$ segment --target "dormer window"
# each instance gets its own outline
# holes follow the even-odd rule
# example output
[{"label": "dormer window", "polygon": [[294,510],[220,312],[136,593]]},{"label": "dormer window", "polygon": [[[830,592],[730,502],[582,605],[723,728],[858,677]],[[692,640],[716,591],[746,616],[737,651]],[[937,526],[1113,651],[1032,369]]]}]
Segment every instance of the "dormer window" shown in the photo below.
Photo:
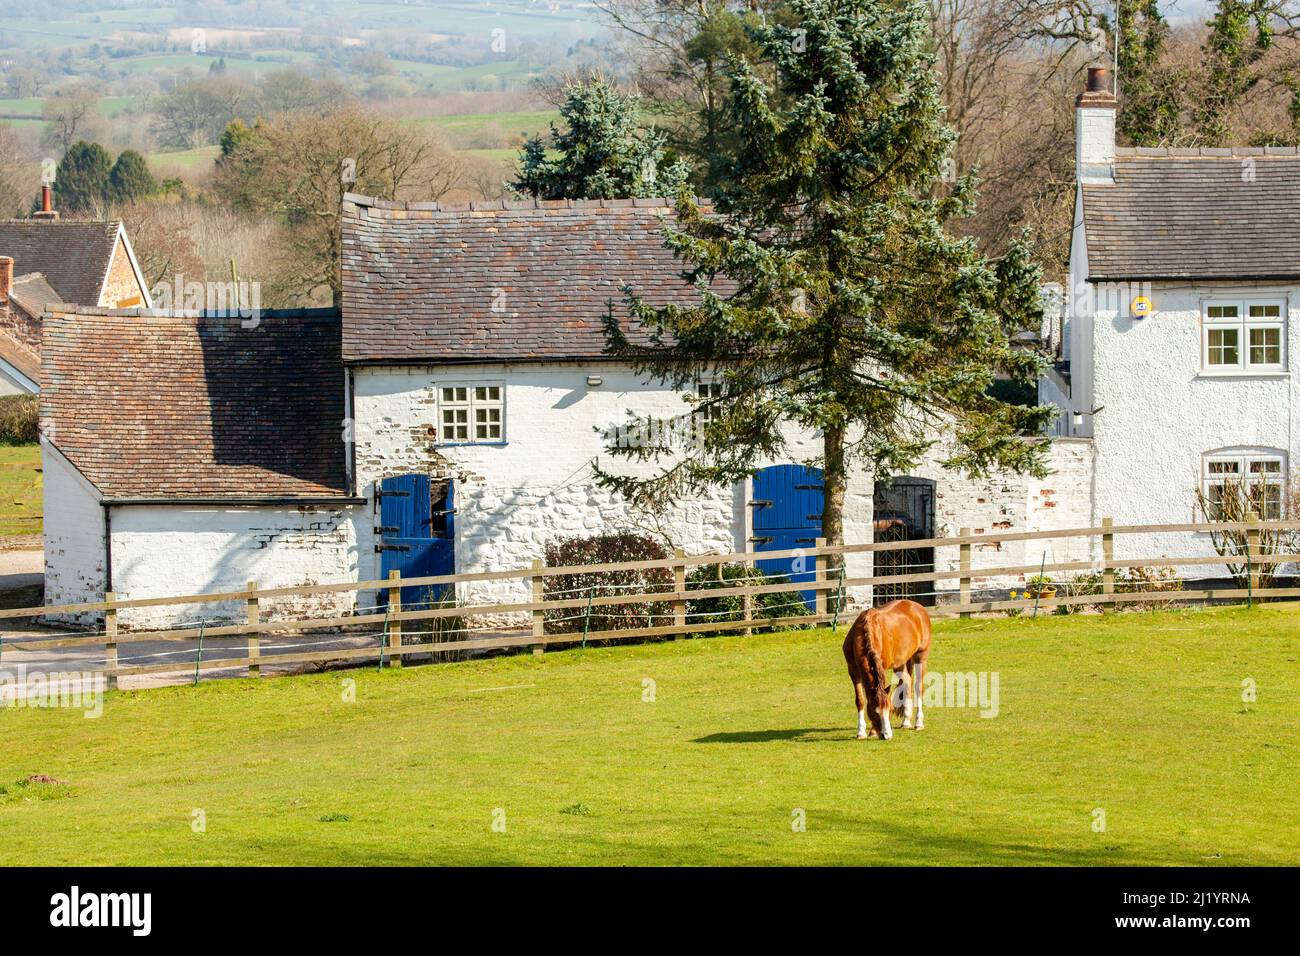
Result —
[{"label": "dormer window", "polygon": [[1205,304],[1202,327],[1202,367],[1209,373],[1239,373],[1281,371],[1285,369],[1285,303],[1280,300],[1211,300]]}]

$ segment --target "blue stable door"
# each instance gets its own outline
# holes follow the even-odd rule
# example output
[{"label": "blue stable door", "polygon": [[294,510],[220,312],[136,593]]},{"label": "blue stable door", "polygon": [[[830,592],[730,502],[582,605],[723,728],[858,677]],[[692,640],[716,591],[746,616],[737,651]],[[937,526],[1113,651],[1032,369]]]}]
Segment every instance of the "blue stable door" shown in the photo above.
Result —
[{"label": "blue stable door", "polygon": [[[820,469],[791,464],[766,467],[755,474],[752,487],[753,541],[755,551],[782,551],[801,548],[812,548],[821,534],[824,497],[823,475]],[[811,581],[815,578],[816,557],[808,556],[800,558],[782,558],[756,562],[757,569],[782,581]],[[791,599],[798,593],[811,610],[815,606],[815,593],[811,591],[790,592]],[[787,608],[790,614],[801,613],[798,607]]]},{"label": "blue stable door", "polygon": [[[380,522],[376,529],[379,539],[381,577],[386,579],[391,571],[398,570],[403,578],[455,574],[454,535],[454,485],[452,481],[433,483],[428,475],[411,474],[382,479],[378,490]],[[402,588],[402,604],[405,609],[428,607],[442,599],[452,586],[427,585]],[[380,604],[387,603],[387,590],[380,590]]]}]

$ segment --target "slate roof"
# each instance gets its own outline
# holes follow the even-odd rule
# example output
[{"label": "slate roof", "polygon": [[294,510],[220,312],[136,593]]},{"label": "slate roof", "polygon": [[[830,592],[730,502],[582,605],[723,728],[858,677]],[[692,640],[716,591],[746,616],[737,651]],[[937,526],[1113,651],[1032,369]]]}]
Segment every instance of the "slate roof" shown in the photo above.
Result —
[{"label": "slate roof", "polygon": [[331,310],[263,312],[256,328],[242,328],[239,318],[175,317],[157,310],[73,308],[52,310],[43,323],[41,413],[43,431],[66,458],[108,498],[166,499],[343,496],[347,490],[343,421],[346,416],[338,314]]},{"label": "slate roof", "polygon": [[39,318],[48,306],[63,304],[63,300],[41,273],[36,272],[14,278],[11,293],[11,301],[19,306],[32,318]]},{"label": "slate roof", "polygon": [[0,255],[10,256],[15,259],[14,274],[42,273],[64,302],[96,307],[110,265],[121,221],[27,220],[0,220]]},{"label": "slate roof", "polygon": [[661,217],[671,215],[671,206],[663,199],[613,200],[503,201],[445,208],[435,203],[392,203],[349,194],[344,197],[342,225],[343,354],[345,362],[456,361],[523,361],[606,357],[602,320],[612,299],[617,314],[625,315],[622,286],[628,282],[653,305],[698,303],[699,293],[680,276],[684,268],[663,245]]},{"label": "slate roof", "polygon": [[1082,185],[1089,272],[1091,280],[1168,279],[1235,279],[1276,280],[1300,278],[1300,157],[1294,147],[1245,149],[1117,149],[1114,183]]}]

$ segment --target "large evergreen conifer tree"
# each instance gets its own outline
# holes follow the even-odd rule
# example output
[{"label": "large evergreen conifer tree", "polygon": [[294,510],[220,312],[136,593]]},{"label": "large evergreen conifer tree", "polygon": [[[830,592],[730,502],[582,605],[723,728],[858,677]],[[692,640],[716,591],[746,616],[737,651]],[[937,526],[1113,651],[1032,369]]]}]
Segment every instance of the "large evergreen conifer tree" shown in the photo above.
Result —
[{"label": "large evergreen conifer tree", "polygon": [[681,431],[642,419],[625,432],[654,440],[610,443],[611,454],[660,464],[650,479],[596,463],[598,481],[651,508],[693,491],[743,480],[766,460],[790,460],[789,434],[800,431],[819,436],[821,454],[809,462],[824,469],[823,535],[832,543],[841,543],[846,476],[855,465],[884,476],[908,472],[941,434],[948,466],[978,475],[1000,468],[1043,474],[1042,443],[1031,441],[1057,410],[1008,404],[989,396],[989,386],[999,372],[1032,381],[1041,359],[1010,344],[1013,332],[1040,327],[1039,272],[1020,243],[998,262],[983,258],[972,239],[951,235],[944,224],[973,208],[975,178],[948,176],[953,134],[946,125],[927,44],[929,20],[925,3],[882,0],[792,0],[796,24],[759,26],[754,37],[776,74],[773,87],[749,61],[733,63],[733,122],[741,145],[716,212],[709,213],[683,191],[665,239],[701,292],[698,306],[655,308],[628,291],[630,321],[650,334],[631,336],[614,306],[607,320],[608,347],[643,372],[693,395],[700,380],[721,382],[721,395],[705,398],[694,411],[702,433],[684,444]]}]

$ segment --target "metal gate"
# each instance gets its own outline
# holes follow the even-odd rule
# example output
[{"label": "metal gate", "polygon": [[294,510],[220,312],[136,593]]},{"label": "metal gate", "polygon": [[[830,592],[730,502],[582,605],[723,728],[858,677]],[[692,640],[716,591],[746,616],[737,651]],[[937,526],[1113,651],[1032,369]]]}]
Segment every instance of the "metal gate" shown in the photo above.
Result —
[{"label": "metal gate", "polygon": [[[381,576],[386,579],[391,571],[398,570],[403,578],[451,574],[455,573],[454,493],[453,482],[449,480],[434,482],[426,475],[403,475],[382,479],[376,494],[380,520],[376,528]],[[403,608],[430,606],[441,599],[447,587],[427,586],[402,588]],[[381,589],[379,599],[381,604],[387,604],[388,592]]]},{"label": "metal gate", "polygon": [[[822,470],[791,464],[768,467],[757,472],[753,479],[750,505],[753,513],[751,545],[755,551],[788,550],[813,547],[821,533],[824,496]],[[781,582],[813,581],[816,564],[812,556],[756,561],[757,569]],[[814,607],[814,591],[798,591],[809,608]],[[790,614],[800,613],[797,607],[791,607]]]},{"label": "metal gate", "polygon": [[[929,479],[906,477],[897,477],[887,481],[875,483],[874,493],[874,528],[873,541],[877,543],[921,540],[935,537],[935,482]],[[874,577],[934,572],[934,547],[900,548],[874,552]],[[935,604],[934,584],[932,580],[877,584],[873,589],[873,604],[878,606],[895,599],[908,598],[924,605]]]}]

